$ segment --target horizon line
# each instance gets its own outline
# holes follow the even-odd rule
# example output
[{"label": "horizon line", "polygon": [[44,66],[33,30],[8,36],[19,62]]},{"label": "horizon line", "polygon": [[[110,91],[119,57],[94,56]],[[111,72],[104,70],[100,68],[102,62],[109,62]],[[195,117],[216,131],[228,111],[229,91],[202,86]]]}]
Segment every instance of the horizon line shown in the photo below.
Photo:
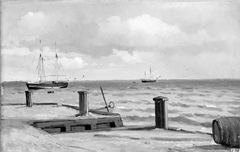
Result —
[{"label": "horizon line", "polygon": [[[172,78],[168,79],[159,79],[156,81],[167,80],[240,80],[240,78]],[[88,81],[131,81],[142,80],[140,79],[91,79],[87,80],[73,80],[68,82],[73,82]],[[26,80],[12,80],[8,81],[1,81],[1,83],[6,82],[29,82]]]}]

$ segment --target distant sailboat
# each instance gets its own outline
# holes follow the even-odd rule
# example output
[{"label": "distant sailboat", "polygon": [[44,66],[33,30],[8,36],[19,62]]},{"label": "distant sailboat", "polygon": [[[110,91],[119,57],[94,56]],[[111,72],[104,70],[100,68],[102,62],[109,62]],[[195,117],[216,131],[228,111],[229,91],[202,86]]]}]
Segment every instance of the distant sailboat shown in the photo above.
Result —
[{"label": "distant sailboat", "polygon": [[[52,81],[47,81],[46,78],[45,74],[44,65],[43,51],[42,48],[39,56],[38,67],[37,65],[39,80],[38,82],[26,82],[27,87],[29,90],[44,89],[50,89],[54,88],[56,89],[63,88],[67,88],[68,86],[68,81],[59,81],[58,78],[60,75],[59,76],[58,72],[60,66],[59,65],[59,61],[58,56],[56,51],[55,59],[55,63],[59,66],[56,67],[56,75],[50,75],[52,76],[56,76],[56,80]],[[41,44],[41,41],[40,42]]]},{"label": "distant sailboat", "polygon": [[158,78],[153,79],[151,67],[150,68],[150,73],[148,78],[147,75],[146,70],[144,73],[144,77],[145,78],[141,79],[142,83],[152,83],[156,82],[156,80],[160,77],[162,76],[156,77]]}]

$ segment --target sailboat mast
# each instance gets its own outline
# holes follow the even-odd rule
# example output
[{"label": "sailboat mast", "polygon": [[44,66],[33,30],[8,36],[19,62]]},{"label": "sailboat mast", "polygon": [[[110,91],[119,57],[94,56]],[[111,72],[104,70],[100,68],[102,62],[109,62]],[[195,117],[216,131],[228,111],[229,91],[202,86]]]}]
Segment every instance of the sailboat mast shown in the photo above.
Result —
[{"label": "sailboat mast", "polygon": [[58,74],[59,66],[58,61],[58,57],[56,49],[56,41],[55,43],[55,50],[56,56],[55,54],[56,59],[56,63],[57,67],[56,72],[56,80],[58,83]]},{"label": "sailboat mast", "polygon": [[45,75],[44,66],[43,61],[44,63],[43,55],[43,51],[41,47],[41,39],[40,41],[40,52],[38,66],[38,75],[40,79],[40,82],[43,82],[45,79]]},{"label": "sailboat mast", "polygon": [[58,59],[57,52],[55,57],[56,57],[57,70],[56,68],[56,80],[58,83],[58,70],[59,68],[58,63]]},{"label": "sailboat mast", "polygon": [[151,66],[150,69],[150,80],[152,77],[151,70]]},{"label": "sailboat mast", "polygon": [[44,81],[46,79],[45,74],[44,66],[43,61],[44,63],[43,55],[42,57],[42,63],[41,61],[42,65],[42,81]]}]

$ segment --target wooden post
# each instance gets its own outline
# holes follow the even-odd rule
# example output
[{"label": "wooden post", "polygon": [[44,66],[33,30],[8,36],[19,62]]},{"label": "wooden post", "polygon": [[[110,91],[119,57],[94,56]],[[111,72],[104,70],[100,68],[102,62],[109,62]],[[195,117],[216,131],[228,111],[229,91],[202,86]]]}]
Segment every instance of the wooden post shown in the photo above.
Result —
[{"label": "wooden post", "polygon": [[88,109],[89,111],[87,96],[88,92],[84,91],[78,91],[79,95],[79,114],[75,115],[78,116],[87,116],[88,114]]},{"label": "wooden post", "polygon": [[168,98],[160,96],[156,97],[152,99],[155,101],[155,118],[156,128],[159,128],[168,129],[168,120],[167,105],[166,101],[168,101]]},{"label": "wooden post", "polygon": [[31,97],[32,92],[28,91],[25,91],[26,99],[26,106],[28,107],[32,107],[33,105]]}]

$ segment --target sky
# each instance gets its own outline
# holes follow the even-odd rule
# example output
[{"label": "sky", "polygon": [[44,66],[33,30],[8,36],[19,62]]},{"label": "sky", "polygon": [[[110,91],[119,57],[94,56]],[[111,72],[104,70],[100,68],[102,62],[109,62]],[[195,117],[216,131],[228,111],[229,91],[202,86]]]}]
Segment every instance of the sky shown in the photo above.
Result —
[{"label": "sky", "polygon": [[[69,80],[104,80],[139,79],[144,77],[144,71],[148,72],[151,66],[153,77],[161,76],[161,79],[224,79],[228,78],[233,79],[240,79],[240,3],[236,1],[207,2],[207,1],[192,2],[188,1],[174,1],[170,2],[162,1],[139,1],[135,0],[129,1],[83,1],[65,0],[33,1],[23,0],[13,1],[2,1],[1,24],[1,81],[11,81],[15,80],[28,81],[38,80],[37,71],[37,67],[40,50],[43,49],[44,65],[47,75],[51,75],[54,68],[50,66],[54,59],[56,51],[63,68],[62,73],[64,73]],[[51,80],[50,76],[46,78]]]}]

